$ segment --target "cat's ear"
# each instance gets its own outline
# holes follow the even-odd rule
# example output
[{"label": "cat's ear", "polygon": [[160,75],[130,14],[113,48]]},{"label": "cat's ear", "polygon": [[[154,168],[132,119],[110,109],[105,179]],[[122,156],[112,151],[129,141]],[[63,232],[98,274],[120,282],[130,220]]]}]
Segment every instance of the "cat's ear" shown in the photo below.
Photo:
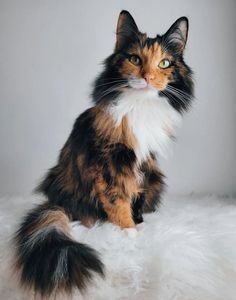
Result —
[{"label": "cat's ear", "polygon": [[118,20],[116,32],[116,44],[115,49],[116,51],[122,49],[124,46],[137,40],[137,39],[139,32],[138,28],[133,18],[129,12],[124,10],[120,13]]},{"label": "cat's ear", "polygon": [[178,19],[175,22],[164,35],[163,38],[163,42],[166,44],[164,45],[168,50],[168,47],[174,49],[178,54],[182,54],[185,47],[187,41],[189,24],[188,20],[186,17],[182,17]]}]

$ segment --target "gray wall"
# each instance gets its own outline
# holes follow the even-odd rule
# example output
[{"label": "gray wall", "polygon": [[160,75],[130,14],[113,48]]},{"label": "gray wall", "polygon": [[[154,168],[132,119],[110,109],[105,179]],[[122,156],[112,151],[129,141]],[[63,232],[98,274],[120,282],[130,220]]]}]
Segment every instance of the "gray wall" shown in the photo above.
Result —
[{"label": "gray wall", "polygon": [[0,162],[0,195],[29,194],[45,171],[54,164],[59,150],[65,141],[71,129],[73,122],[77,115],[90,105],[90,84],[101,67],[100,63],[113,49],[115,37],[115,28],[118,15],[121,9],[127,9],[132,13],[141,29],[153,36],[157,33],[162,33],[179,17],[186,14],[190,19],[190,31],[185,60],[194,68],[196,81],[196,102],[191,112],[186,116],[182,127],[178,132],[178,139],[173,148],[173,155],[166,161],[161,161],[162,166],[168,177],[169,190],[173,193],[205,193],[236,194],[236,159],[235,120],[236,106],[235,59],[236,45],[235,26],[236,0],[195,1],[191,0],[180,1],[172,0],[164,1],[150,0],[146,1],[130,0],[117,1],[105,0],[93,1],[63,0],[36,0],[22,1],[0,0],[0,139],[1,143]]}]

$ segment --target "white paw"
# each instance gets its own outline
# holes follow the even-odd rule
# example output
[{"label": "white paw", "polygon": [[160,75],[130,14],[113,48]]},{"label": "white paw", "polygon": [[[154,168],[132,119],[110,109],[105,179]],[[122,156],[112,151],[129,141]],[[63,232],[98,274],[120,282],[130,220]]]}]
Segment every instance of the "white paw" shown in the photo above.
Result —
[{"label": "white paw", "polygon": [[129,237],[133,239],[137,237],[138,233],[137,229],[135,228],[128,228],[124,229],[124,230],[128,236]]},{"label": "white paw", "polygon": [[136,225],[137,230],[139,231],[145,227],[145,222],[143,222],[141,223]]}]

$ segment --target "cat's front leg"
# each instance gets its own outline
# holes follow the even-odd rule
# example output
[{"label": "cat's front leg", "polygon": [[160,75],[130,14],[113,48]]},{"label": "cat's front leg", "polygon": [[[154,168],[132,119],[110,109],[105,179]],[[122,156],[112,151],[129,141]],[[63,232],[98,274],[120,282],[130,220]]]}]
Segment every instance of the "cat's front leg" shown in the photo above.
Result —
[{"label": "cat's front leg", "polygon": [[117,198],[114,202],[110,203],[112,202],[105,196],[107,195],[101,195],[101,200],[103,204],[104,209],[107,214],[108,218],[109,221],[114,224],[117,225],[125,231],[128,236],[132,239],[136,237],[138,233],[135,227],[135,223],[133,219],[132,210],[132,208],[130,202],[126,200],[119,198]]},{"label": "cat's front leg", "polygon": [[137,198],[141,191],[139,182],[137,178],[138,176],[136,156],[134,150],[125,144],[120,143],[110,144],[108,151],[108,156],[107,163],[103,167],[102,171],[96,181],[96,189],[99,194],[99,198],[108,217],[109,221],[123,228],[135,228],[135,223],[133,219],[132,208],[132,199]]},{"label": "cat's front leg", "polygon": [[[135,223],[133,219],[132,208],[132,202],[129,197],[125,197],[124,193],[123,193],[121,188],[116,186],[108,187],[107,183],[102,179],[97,179],[96,186],[97,188],[99,201],[102,203],[103,208],[107,215],[108,220],[112,223],[117,225],[123,229],[126,228],[135,228]],[[120,190],[120,193],[117,191]]]},{"label": "cat's front leg", "polygon": [[126,200],[119,198],[112,202],[110,200],[106,195],[100,195],[100,198],[103,205],[103,207],[108,217],[108,220],[112,223],[116,225],[117,225],[123,229],[128,228],[134,228],[135,224],[132,217],[132,213],[131,204]]}]

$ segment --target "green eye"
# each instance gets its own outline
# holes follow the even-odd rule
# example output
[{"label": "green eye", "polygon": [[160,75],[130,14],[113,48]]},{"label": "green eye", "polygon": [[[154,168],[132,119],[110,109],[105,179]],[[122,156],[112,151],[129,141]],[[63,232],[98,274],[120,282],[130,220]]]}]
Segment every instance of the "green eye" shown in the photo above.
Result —
[{"label": "green eye", "polygon": [[135,55],[131,55],[129,58],[129,60],[132,64],[137,65],[135,66],[141,65],[141,58],[140,60],[139,56]]},{"label": "green eye", "polygon": [[159,65],[159,68],[164,69],[168,68],[170,65],[171,64],[169,60],[168,59],[164,59],[159,63],[158,67]]}]

